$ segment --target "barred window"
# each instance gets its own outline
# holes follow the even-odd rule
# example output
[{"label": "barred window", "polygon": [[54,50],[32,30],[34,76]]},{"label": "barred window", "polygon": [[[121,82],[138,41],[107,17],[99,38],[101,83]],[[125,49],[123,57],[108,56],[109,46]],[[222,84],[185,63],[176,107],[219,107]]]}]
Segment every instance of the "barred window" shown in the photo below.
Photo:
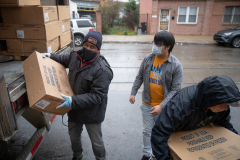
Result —
[{"label": "barred window", "polygon": [[224,14],[223,18],[223,22],[221,23],[226,24],[239,24],[240,22],[240,6],[227,6],[226,5]]},{"label": "barred window", "polygon": [[189,7],[179,7],[178,12],[178,23],[181,24],[195,24],[197,23],[198,13],[198,7],[193,7],[187,6]]}]

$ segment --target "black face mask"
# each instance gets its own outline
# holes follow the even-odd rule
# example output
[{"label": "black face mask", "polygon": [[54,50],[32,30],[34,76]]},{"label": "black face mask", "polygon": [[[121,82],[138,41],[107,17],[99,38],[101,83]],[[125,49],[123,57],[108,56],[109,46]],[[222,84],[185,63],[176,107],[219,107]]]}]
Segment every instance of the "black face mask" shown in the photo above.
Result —
[{"label": "black face mask", "polygon": [[83,62],[87,62],[92,60],[93,59],[97,56],[98,52],[95,52],[87,49],[83,47],[82,52],[83,54],[82,58]]}]

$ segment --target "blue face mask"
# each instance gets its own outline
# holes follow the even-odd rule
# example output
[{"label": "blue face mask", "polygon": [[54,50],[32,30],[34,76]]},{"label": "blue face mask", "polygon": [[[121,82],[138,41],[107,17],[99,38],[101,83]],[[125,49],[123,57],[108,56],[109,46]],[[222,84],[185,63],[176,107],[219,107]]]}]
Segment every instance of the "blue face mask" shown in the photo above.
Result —
[{"label": "blue face mask", "polygon": [[153,54],[157,55],[161,55],[162,54],[161,49],[162,51],[162,47],[159,47],[154,44],[153,43],[152,52]]}]

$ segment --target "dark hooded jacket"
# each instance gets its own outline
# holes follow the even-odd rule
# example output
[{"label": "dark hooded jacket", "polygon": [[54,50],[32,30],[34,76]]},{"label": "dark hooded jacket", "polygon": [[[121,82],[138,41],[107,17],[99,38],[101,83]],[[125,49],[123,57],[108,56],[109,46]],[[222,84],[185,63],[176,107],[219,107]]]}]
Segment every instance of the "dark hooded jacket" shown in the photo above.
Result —
[{"label": "dark hooded jacket", "polygon": [[207,108],[224,103],[228,103],[235,102],[240,100],[240,94],[239,90],[234,82],[229,77],[225,76],[212,76],[207,78],[206,78],[197,85],[193,85],[182,89],[176,93],[173,97],[167,104],[160,114],[157,120],[153,129],[151,138],[153,153],[158,160],[172,160],[167,143],[170,136],[173,132],[193,130],[207,125],[211,123],[215,123],[221,126],[226,128],[235,133],[238,134],[230,122],[230,109],[228,105],[228,110],[217,113],[215,113],[210,110],[206,111]]},{"label": "dark hooded jacket", "polygon": [[80,49],[78,52],[74,51],[67,55],[61,55],[51,54],[51,59],[55,60],[67,68],[69,68],[69,78],[70,84],[74,94],[72,97],[72,109],[68,113],[69,122],[81,123],[85,124],[86,123],[100,123],[104,120],[106,111],[107,103],[108,96],[107,96],[110,83],[113,77],[113,73],[108,63],[104,57],[99,55],[94,59],[94,61],[83,66],[81,66],[81,60],[82,52]]}]

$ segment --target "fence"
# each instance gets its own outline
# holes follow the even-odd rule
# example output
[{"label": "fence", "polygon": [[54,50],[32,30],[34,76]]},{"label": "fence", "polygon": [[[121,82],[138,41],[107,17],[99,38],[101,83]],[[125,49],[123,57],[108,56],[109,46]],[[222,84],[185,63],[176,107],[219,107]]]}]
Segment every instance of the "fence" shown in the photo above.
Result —
[{"label": "fence", "polygon": [[148,14],[135,14],[134,12],[130,12],[123,15],[115,14],[102,14],[102,33],[106,35],[135,35],[139,33],[139,32],[147,34],[148,32],[148,22],[149,18]]}]

